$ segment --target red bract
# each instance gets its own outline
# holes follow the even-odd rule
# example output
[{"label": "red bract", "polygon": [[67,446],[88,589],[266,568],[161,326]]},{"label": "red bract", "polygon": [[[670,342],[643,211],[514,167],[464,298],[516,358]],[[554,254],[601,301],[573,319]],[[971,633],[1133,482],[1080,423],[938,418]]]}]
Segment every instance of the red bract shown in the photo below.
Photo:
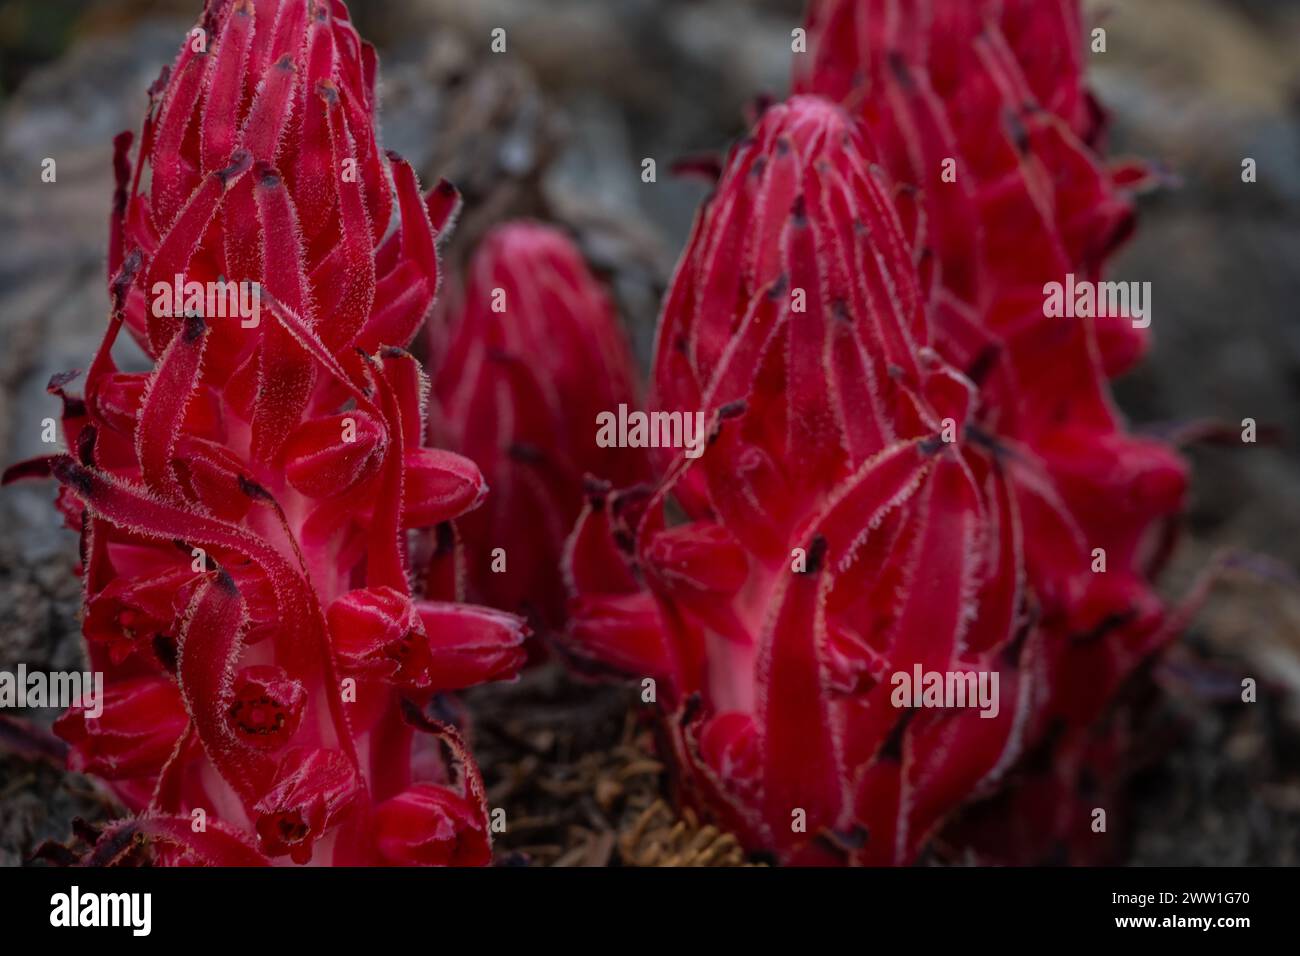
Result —
[{"label": "red bract", "polygon": [[[455,731],[423,716],[433,694],[515,674],[523,661],[524,623],[508,614],[461,604],[447,582],[457,559],[450,522],[478,504],[486,488],[474,464],[457,455],[423,447],[427,378],[405,347],[429,311],[438,282],[437,231],[451,217],[457,194],[445,183],[424,197],[408,164],[379,150],[374,128],[376,61],[338,0],[215,0],[154,88],[133,170],[130,134],[119,137],[110,262],[113,315],[80,397],[65,393],[71,376],[55,378],[70,454],[11,468],[9,479],[47,474],[61,482],[60,506],[82,536],[88,652],[109,687],[101,719],[70,710],[56,727],[72,746],[73,765],[106,778],[138,818],[104,832],[101,842],[141,835],[155,842],[160,862],[486,863],[490,858],[486,803],[476,767]],[[111,351],[124,324],[154,363],[147,375],[119,372]],[[230,285],[258,283],[257,309],[212,309]]]},{"label": "red bract", "polygon": [[[1182,462],[1165,447],[1127,435],[1110,403],[1096,322],[1044,317],[1043,284],[1096,273],[1129,207],[1111,191],[1077,179],[1075,160],[1095,161],[1069,124],[1096,122],[1082,92],[1050,86],[1060,64],[1043,65],[1033,51],[1072,49],[1080,31],[1070,5],[1034,4],[1014,45],[970,4],[876,3],[820,6],[812,24],[817,67],[802,83],[864,110],[861,124],[829,99],[803,95],[768,110],[732,154],[680,262],[658,331],[652,407],[705,411],[713,439],[700,461],[665,457],[665,479],[654,493],[594,492],[572,537],[569,572],[575,595],[568,647],[581,667],[655,679],[683,798],[784,863],[909,863],[945,824],[1046,752],[1052,783],[1029,802],[1076,794],[1091,728],[1131,671],[1176,633],[1178,625],[1148,585],[1187,482]],[[1055,841],[1088,832],[1091,815],[1074,804],[1061,814],[1037,813],[1033,839],[1002,848],[1002,858],[1042,857]],[[974,688],[982,677],[994,691],[986,708],[898,693],[908,679],[930,675]],[[1034,97],[1062,115],[1034,109],[1049,159],[1028,151],[1015,116]],[[928,175],[948,154],[987,172],[946,184]],[[1053,147],[1071,147],[1065,167]]]},{"label": "red bract", "polygon": [[570,240],[556,228],[532,222],[513,222],[498,227],[486,236],[469,265],[465,282],[449,294],[446,321],[435,325],[432,337],[435,406],[433,438],[478,463],[493,491],[490,501],[459,525],[465,533],[471,594],[495,606],[525,613],[552,627],[563,619],[564,592],[558,569],[564,540],[581,508],[584,475],[626,484],[648,477],[646,460],[638,450],[598,447],[594,441],[597,415],[637,404],[632,360],[609,299]]}]

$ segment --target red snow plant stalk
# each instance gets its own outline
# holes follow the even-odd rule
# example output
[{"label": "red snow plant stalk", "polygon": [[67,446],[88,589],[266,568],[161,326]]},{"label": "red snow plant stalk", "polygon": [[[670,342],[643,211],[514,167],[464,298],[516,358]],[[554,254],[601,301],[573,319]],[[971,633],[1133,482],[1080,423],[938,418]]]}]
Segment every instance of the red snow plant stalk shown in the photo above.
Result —
[{"label": "red snow plant stalk", "polygon": [[[104,862],[143,841],[157,862],[479,864],[490,861],[487,809],[479,772],[454,729],[427,716],[434,694],[513,675],[523,660],[524,626],[513,616],[456,602],[453,519],[475,507],[487,489],[474,463],[422,445],[427,380],[406,347],[424,319],[439,283],[435,238],[457,201],[450,185],[422,196],[411,168],[375,141],[375,50],[359,39],[341,0],[210,0],[203,18],[154,87],[133,165],[129,133],[118,138],[109,266],[112,315],[79,397],[64,391],[73,376],[56,378],[69,453],[14,468],[8,478],[52,474],[61,483],[59,506],[82,537],[86,638],[92,668],[106,672],[107,700],[98,720],[73,707],[55,725],[71,746],[71,765],[105,779],[136,816],[106,829],[90,857]],[[111,351],[123,325],[153,361],[148,373],[120,372]]]},{"label": "red snow plant stalk", "polygon": [[610,299],[586,266],[576,245],[559,228],[522,220],[501,225],[487,235],[469,265],[463,290],[455,289],[444,300],[451,306],[445,325],[435,323],[433,348],[434,438],[479,463],[493,490],[491,500],[460,524],[467,542],[468,575],[474,597],[506,610],[525,612],[554,627],[563,620],[564,591],[559,572],[563,543],[582,506],[584,475],[626,485],[642,480],[650,473],[644,456],[636,451],[597,447],[592,441],[592,423],[600,413],[636,404],[633,364]]},{"label": "red snow plant stalk", "polygon": [[[704,808],[749,845],[790,863],[909,863],[972,803],[1036,772],[1025,840],[996,843],[997,859],[1043,859],[1056,842],[1091,834],[1085,761],[1095,723],[1131,672],[1178,631],[1149,583],[1166,529],[1184,497],[1185,467],[1169,449],[1128,434],[1110,401],[1106,377],[1135,358],[1141,344],[1127,319],[1046,318],[1044,283],[1093,277],[1130,224],[1131,208],[1091,149],[1100,127],[1078,69],[1079,15],[1072,2],[847,2],[817,5],[811,23],[811,70],[801,70],[794,99],[769,109],[731,155],[677,270],[658,331],[652,407],[707,413],[713,440],[697,463],[676,455],[655,491],[594,493],[573,536],[569,572],[576,592],[569,647],[581,665],[654,679],[684,800]],[[941,178],[950,157],[957,179]]]}]

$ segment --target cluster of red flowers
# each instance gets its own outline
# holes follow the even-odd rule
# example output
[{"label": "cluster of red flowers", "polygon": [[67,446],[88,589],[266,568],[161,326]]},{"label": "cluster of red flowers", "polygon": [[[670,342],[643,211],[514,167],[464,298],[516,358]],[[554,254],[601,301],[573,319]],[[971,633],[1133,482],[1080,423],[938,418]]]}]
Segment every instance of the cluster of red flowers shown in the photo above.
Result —
[{"label": "cluster of red flowers", "polygon": [[[1132,165],[1109,171],[1096,154],[1102,120],[1081,79],[1079,10],[1074,2],[843,2],[814,3],[793,99],[768,109],[730,156],[679,265],[658,330],[652,401],[656,407],[705,410],[713,422],[710,449],[698,463],[665,460],[666,479],[650,494],[593,494],[574,537],[567,571],[576,595],[569,649],[582,660],[658,681],[684,800],[706,810],[747,843],[789,863],[908,863],[958,811],[995,792],[1033,755],[1048,770],[1014,814],[996,844],[1000,859],[1035,860],[1088,831],[1086,758],[1096,747],[1089,731],[1128,674],[1175,633],[1149,582],[1186,489],[1184,465],[1168,448],[1126,433],[1105,384],[1142,352],[1140,335],[1126,319],[1046,319],[1043,286],[1072,272],[1092,279],[1131,225]],[[897,705],[895,674],[997,674],[998,707],[921,709]],[[670,499],[687,517],[674,523],[664,511]],[[963,849],[982,845],[980,833],[962,834]]]},{"label": "cluster of red flowers", "polygon": [[[1042,287],[1071,273],[1093,280],[1129,229],[1140,165],[1107,166],[1099,156],[1104,118],[1083,83],[1081,18],[1076,0],[830,0],[814,3],[790,101],[768,107],[730,156],[676,270],[658,330],[650,407],[707,416],[709,443],[701,457],[596,447],[596,415],[636,401],[635,373],[608,300],[562,232],[529,222],[505,225],[486,238],[432,333],[433,383],[408,351],[440,285],[436,243],[459,201],[448,183],[422,194],[410,167],[375,141],[375,51],[357,36],[341,0],[209,0],[203,21],[157,84],[133,160],[131,135],[119,137],[109,263],[112,317],[79,396],[56,378],[69,453],[11,468],[9,477],[55,476],[67,522],[82,534],[87,653],[110,687],[101,719],[73,708],[57,722],[74,766],[107,780],[135,815],[100,834],[92,859],[110,860],[142,833],[160,862],[487,863],[492,855],[480,772],[434,696],[519,672],[531,619],[579,673],[653,679],[678,798],[784,863],[909,863],[941,833],[970,849],[993,841],[962,812],[1013,787],[1022,831],[997,834],[1004,859],[1034,860],[1088,828],[1083,805],[1099,720],[1125,680],[1177,630],[1149,582],[1166,554],[1187,481],[1183,464],[1169,449],[1126,432],[1106,382],[1139,358],[1146,341],[1125,317],[1047,319]],[[261,317],[223,318],[153,307],[152,290],[174,283],[256,284]],[[996,675],[992,708],[897,706],[895,675]],[[119,372],[111,350],[124,325],[154,363],[149,373]]]},{"label": "cluster of red flowers", "polygon": [[[211,0],[202,23],[155,86],[133,164],[129,133],[119,138],[109,266],[113,312],[80,396],[67,394],[68,376],[55,381],[70,453],[18,467],[9,477],[51,473],[61,484],[60,507],[82,538],[86,639],[92,668],[105,672],[108,691],[102,718],[72,708],[55,727],[71,745],[71,765],[105,779],[136,816],[103,832],[100,847],[126,847],[136,832],[151,838],[161,862],[485,863],[492,857],[481,776],[454,728],[429,716],[434,694],[514,675],[524,660],[525,622],[496,610],[457,603],[458,554],[450,522],[480,504],[487,485],[472,460],[424,445],[428,379],[406,347],[424,321],[438,285],[437,236],[459,201],[447,183],[422,195],[411,167],[375,142],[375,50],[360,40],[339,0]],[[257,283],[259,314],[220,319],[153,308],[155,287],[193,283]],[[123,325],[155,363],[148,373],[119,372],[111,351]]]}]

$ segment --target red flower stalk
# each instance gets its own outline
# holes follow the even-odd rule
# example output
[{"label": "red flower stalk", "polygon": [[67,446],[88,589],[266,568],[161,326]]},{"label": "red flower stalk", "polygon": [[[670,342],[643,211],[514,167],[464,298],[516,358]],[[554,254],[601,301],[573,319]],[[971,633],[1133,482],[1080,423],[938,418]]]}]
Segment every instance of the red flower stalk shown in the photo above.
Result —
[{"label": "red flower stalk", "polygon": [[[1128,435],[1110,404],[1095,321],[1044,317],[1043,285],[1072,269],[1091,276],[1115,238],[1113,206],[1099,194],[1048,203],[1020,248],[1009,243],[1030,209],[1012,198],[1035,189],[1021,142],[1014,168],[1000,168],[1002,124],[971,122],[963,157],[986,152],[994,181],[962,188],[892,177],[944,155],[922,143],[961,108],[908,79],[929,72],[935,90],[1016,98],[1028,88],[1063,114],[1046,140],[1060,143],[1091,110],[1046,85],[1055,70],[1027,57],[1022,68],[994,22],[964,16],[965,5],[939,4],[932,23],[907,3],[901,17],[854,15],[871,4],[819,9],[822,50],[857,41],[880,24],[929,24],[928,42],[881,42],[883,66],[861,54],[813,84],[882,117],[860,125],[831,100],[803,95],[770,109],[733,152],[679,264],[658,333],[652,406],[703,410],[713,423],[712,442],[699,462],[671,459],[655,493],[594,493],[573,535],[568,570],[575,592],[569,648],[581,665],[655,680],[684,799],[709,812],[750,846],[790,863],[911,862],[954,815],[995,790],[1044,746],[1066,755],[1051,765],[1063,779],[1079,770],[1090,729],[1124,680],[1180,627],[1148,585],[1169,520],[1180,508],[1186,480],[1183,464],[1169,449]],[[1006,55],[996,82],[947,75],[978,61],[969,51],[991,45]],[[1032,17],[1043,29],[1023,49],[1055,49],[1078,38],[1065,18]],[[1059,818],[1037,832],[1036,854],[1062,834]],[[1081,815],[1066,822],[1076,834],[1091,821]],[[886,70],[898,87],[872,88]],[[936,675],[944,695],[921,694]]]},{"label": "red flower stalk", "polygon": [[[100,842],[138,833],[153,841],[159,862],[484,863],[490,860],[487,808],[477,769],[455,730],[424,716],[433,694],[513,675],[522,663],[526,626],[511,615],[456,603],[452,520],[478,505],[486,489],[478,468],[458,454],[422,447],[427,379],[405,350],[430,308],[438,282],[437,233],[454,210],[456,191],[444,183],[423,197],[410,167],[375,141],[375,51],[359,39],[340,0],[210,0],[202,22],[154,87],[133,170],[130,134],[119,136],[109,264],[113,315],[80,397],[65,392],[71,376],[56,378],[69,454],[14,467],[6,479],[50,474],[61,482],[60,506],[82,539],[88,653],[109,688],[101,719],[70,710],[55,727],[71,745],[73,766],[105,778],[138,817],[104,832]],[[125,325],[154,363],[146,374],[119,371],[111,350]]]},{"label": "red flower stalk", "polygon": [[[1086,85],[1084,29],[1078,0],[985,0],[970,4],[814,1],[807,20],[812,54],[797,67],[794,88],[839,99],[863,121],[893,177],[921,271],[932,285],[930,310],[936,350],[980,382],[984,431],[1023,444],[1039,456],[1062,500],[1044,517],[1042,504],[1023,510],[1029,572],[1042,590],[1068,590],[1075,630],[1087,633],[1159,611],[1146,583],[1167,557],[1186,480],[1185,466],[1169,449],[1126,435],[1105,383],[1137,364],[1148,347],[1150,318],[1134,321],[1122,310],[1066,321],[1043,316],[1048,283],[1095,283],[1106,261],[1134,230],[1133,191],[1154,181],[1153,170],[1138,161],[1107,162],[1101,157],[1107,118]],[[1100,774],[1085,773],[1088,753],[1119,754],[1123,721],[1116,718],[1106,740],[1084,739],[1085,720],[1074,721],[1075,733],[1059,735],[1041,780],[1018,779],[1002,816],[1056,820],[1012,844],[1004,832],[992,838],[997,859],[1031,859],[1054,833],[1077,859],[1103,859],[1109,847],[1086,826],[1086,810],[1099,805],[1097,785],[1120,777],[1103,762]],[[1111,570],[1066,584],[1048,582],[1042,568],[1060,560],[1062,527],[1078,542],[1103,549]],[[1097,711],[1118,680],[1103,679],[1091,698]],[[1118,555],[1120,568],[1136,570],[1136,580],[1124,581],[1113,573]],[[1104,642],[1090,655],[1094,670],[1109,653]],[[1179,628],[1170,623],[1161,634],[1168,640]]]},{"label": "red flower stalk", "polygon": [[648,461],[638,450],[600,447],[593,441],[598,414],[638,405],[632,359],[609,298],[570,239],[556,227],[521,221],[498,226],[486,236],[469,265],[463,289],[455,285],[445,300],[446,320],[433,324],[433,439],[473,460],[481,467],[494,493],[486,505],[459,523],[467,543],[468,577],[472,596],[494,606],[523,613],[551,628],[563,621],[564,589],[559,570],[564,542],[582,506],[585,475],[626,485],[649,477]]},{"label": "red flower stalk", "polygon": [[[1097,280],[1105,261],[1132,232],[1135,217],[1130,194],[1153,178],[1145,165],[1129,161],[1108,166],[1098,154],[1105,135],[1105,115],[1086,86],[1082,21],[1077,0],[1007,0],[928,4],[912,0],[814,0],[808,17],[809,55],[798,58],[793,85],[797,93],[816,93],[843,103],[868,129],[878,156],[898,186],[901,211],[924,279],[977,311],[1014,352],[1027,334],[1020,317],[1041,305],[1043,284],[1073,273],[1081,280]],[[1096,317],[1091,323],[1107,375],[1115,376],[1139,361],[1147,345],[1146,333],[1121,314]],[[1069,347],[1084,349],[1081,325]],[[1023,349],[1036,353],[1043,345],[1030,342]]]}]

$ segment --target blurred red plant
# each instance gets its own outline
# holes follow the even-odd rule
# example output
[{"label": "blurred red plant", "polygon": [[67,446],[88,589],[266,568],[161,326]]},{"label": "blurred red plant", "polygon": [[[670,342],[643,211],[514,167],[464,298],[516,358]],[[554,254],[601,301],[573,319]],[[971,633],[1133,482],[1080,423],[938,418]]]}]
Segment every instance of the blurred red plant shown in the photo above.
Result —
[{"label": "blurred red plant", "polygon": [[[795,98],[769,109],[731,155],[677,269],[658,332],[651,406],[710,415],[713,441],[700,461],[663,458],[664,480],[653,492],[596,490],[572,536],[568,573],[574,592],[567,650],[580,668],[654,679],[682,799],[705,810],[747,844],[789,863],[909,863],[964,810],[1000,791],[1029,825],[955,831],[959,849],[1010,862],[1103,856],[1106,839],[1091,834],[1089,759],[1115,756],[1116,740],[1093,730],[1129,675],[1180,631],[1182,615],[1167,610],[1149,583],[1167,553],[1186,488],[1185,466],[1168,447],[1126,433],[1105,381],[1139,357],[1144,341],[1126,318],[1046,318],[1043,286],[1072,272],[1091,280],[1132,224],[1124,188],[1142,179],[1137,165],[1107,172],[1095,155],[1102,120],[1081,79],[1079,14],[1076,3],[842,2],[816,4],[810,19],[811,67],[798,70]],[[916,673],[999,675],[997,712],[898,705],[895,677]]]},{"label": "blurred red plant", "polygon": [[[438,284],[437,235],[459,200],[448,184],[421,195],[413,170],[395,154],[381,155],[375,132],[376,53],[358,37],[341,0],[209,0],[203,18],[154,87],[133,165],[130,133],[118,137],[109,263],[112,316],[80,397],[66,392],[73,375],[53,380],[70,453],[13,467],[5,479],[51,475],[60,481],[59,506],[82,540],[86,638],[91,667],[105,672],[108,689],[101,719],[73,707],[55,726],[71,747],[71,764],[105,779],[136,816],[97,833],[88,860],[107,863],[143,837],[157,863],[253,863],[286,857],[298,863],[485,864],[491,859],[486,800],[479,772],[455,728],[427,716],[434,694],[513,675],[523,663],[524,622],[508,614],[457,603],[458,557],[450,522],[478,505],[487,489],[477,466],[457,454],[423,447],[427,378],[406,347],[426,317]],[[222,296],[235,284],[256,284],[253,313],[213,315],[187,296],[193,282]],[[112,348],[125,325],[154,364],[145,374],[119,371]]]},{"label": "blurred red plant", "polygon": [[636,371],[609,297],[589,270],[575,244],[557,227],[519,220],[500,225],[486,235],[469,264],[463,285],[453,278],[438,310],[443,315],[430,326],[433,386],[432,439],[470,458],[481,467],[494,493],[484,506],[458,523],[465,538],[470,596],[499,608],[524,614],[548,629],[562,625],[566,595],[559,571],[564,542],[582,507],[584,477],[590,476],[623,486],[647,479],[651,470],[643,451],[598,447],[592,440],[596,415],[638,405]]}]

